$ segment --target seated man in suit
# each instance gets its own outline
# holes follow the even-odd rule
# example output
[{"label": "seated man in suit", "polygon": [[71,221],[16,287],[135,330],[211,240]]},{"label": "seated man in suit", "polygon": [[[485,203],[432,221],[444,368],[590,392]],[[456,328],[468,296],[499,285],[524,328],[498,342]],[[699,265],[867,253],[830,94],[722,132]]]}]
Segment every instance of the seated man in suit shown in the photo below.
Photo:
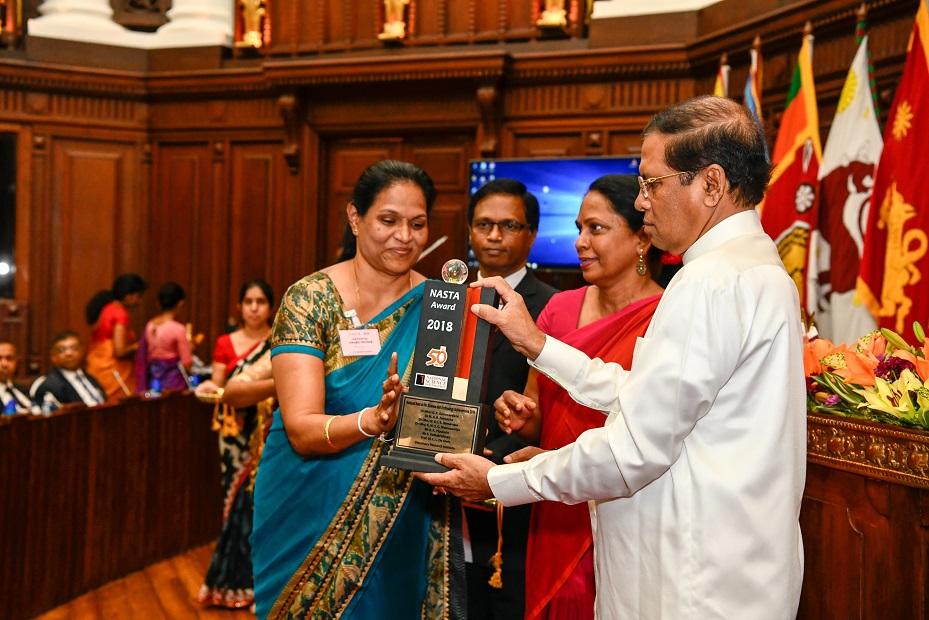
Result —
[{"label": "seated man in suit", "polygon": [[[501,178],[486,183],[471,196],[468,212],[470,244],[479,266],[478,279],[500,275],[523,296],[532,317],[537,318],[556,290],[537,279],[527,267],[527,260],[536,236],[540,217],[538,200],[520,181]],[[525,559],[531,509],[521,506],[505,509],[502,526],[502,588],[488,585],[496,570],[490,560],[497,550],[498,540],[497,515],[486,508],[465,504],[465,514],[469,537],[466,555],[466,574],[468,590],[468,618],[486,620],[523,619],[525,604]],[[499,330],[493,337],[491,359],[485,402],[493,411],[493,402],[506,390],[523,391],[530,369],[525,357],[515,351]],[[492,453],[489,457],[497,464],[503,463],[503,457],[526,446],[516,435],[503,433],[495,422],[491,421],[486,446]]]},{"label": "seated man in suit", "polygon": [[15,374],[18,362],[18,356],[16,346],[11,342],[0,339],[0,402],[0,411],[7,413],[37,413],[38,409],[34,407],[32,402],[28,395],[13,383],[12,379]]},{"label": "seated man in suit", "polygon": [[69,330],[57,334],[53,337],[50,349],[50,357],[53,367],[46,375],[37,379],[33,384],[30,391],[33,401],[41,406],[49,405],[52,409],[70,403],[81,403],[92,406],[105,402],[106,398],[103,390],[97,381],[92,376],[85,374],[81,367],[84,359],[84,348],[77,333]]}]

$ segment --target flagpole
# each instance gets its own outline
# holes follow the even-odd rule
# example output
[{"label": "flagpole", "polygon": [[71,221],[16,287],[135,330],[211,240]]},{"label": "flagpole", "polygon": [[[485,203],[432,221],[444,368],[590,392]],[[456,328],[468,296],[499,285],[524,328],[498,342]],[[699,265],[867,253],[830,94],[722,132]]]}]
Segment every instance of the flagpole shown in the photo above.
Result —
[{"label": "flagpole", "polygon": [[[880,109],[875,76],[874,75],[874,66],[871,52],[869,47],[867,53],[867,59],[868,81],[875,114],[880,127]],[[869,32],[867,21],[868,10],[866,5],[863,1],[856,13],[857,22],[856,25],[856,44],[860,45],[864,38],[868,36]]]}]

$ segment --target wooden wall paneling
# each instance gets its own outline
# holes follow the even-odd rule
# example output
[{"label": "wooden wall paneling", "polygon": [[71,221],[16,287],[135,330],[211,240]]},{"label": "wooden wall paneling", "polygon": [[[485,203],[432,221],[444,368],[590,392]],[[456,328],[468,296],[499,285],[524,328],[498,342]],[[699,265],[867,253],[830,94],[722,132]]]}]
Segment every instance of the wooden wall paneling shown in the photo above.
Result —
[{"label": "wooden wall paneling", "polygon": [[327,168],[326,163],[322,158],[322,141],[318,133],[311,129],[304,133],[307,156],[304,171],[306,181],[302,186],[303,201],[296,206],[303,225],[298,229],[304,233],[298,239],[300,263],[295,266],[295,275],[312,272],[324,266],[319,262],[320,254],[318,240],[324,228],[323,220],[320,216],[323,203],[323,192],[326,185],[323,174]]},{"label": "wooden wall paneling", "polygon": [[231,187],[227,157],[229,149],[229,141],[215,137],[212,143],[211,188],[211,200],[213,213],[221,216],[216,219],[222,221],[216,231],[225,231],[222,241],[217,240],[214,245],[216,249],[213,262],[214,274],[222,274],[214,280],[214,286],[222,283],[222,289],[214,289],[217,299],[223,301],[218,309],[222,314],[222,322],[211,324],[209,335],[211,343],[229,327],[235,325],[240,318],[237,307],[238,299],[238,287],[242,283],[237,283],[232,280],[232,273],[229,266],[229,259],[232,248],[231,236],[233,223],[229,200]]},{"label": "wooden wall paneling", "polygon": [[[138,241],[145,210],[135,203],[134,188],[139,179],[138,154],[131,144],[60,138],[51,141],[51,164],[55,174],[51,182],[51,229],[49,253],[51,260],[48,273],[48,288],[41,302],[47,304],[49,331],[71,328],[89,338],[89,327],[83,317],[84,305],[98,290],[111,287],[115,275],[128,271],[143,272],[143,254]],[[141,317],[134,317],[134,323],[138,323]]]},{"label": "wooden wall paneling", "polygon": [[[33,364],[40,367],[45,356],[44,344],[50,336],[50,318],[52,314],[48,309],[48,278],[52,268],[51,248],[52,244],[52,226],[50,196],[50,179],[52,175],[48,146],[48,136],[44,133],[32,133],[28,146],[31,175],[28,181],[31,198],[25,209],[29,213],[30,226],[33,232],[28,239],[28,253],[29,259],[27,265],[28,289],[24,297],[31,302],[35,300],[31,313],[32,317],[28,342],[28,354],[32,359]],[[22,204],[18,196],[17,208]]]},{"label": "wooden wall paneling", "polygon": [[459,42],[470,41],[474,34],[478,0],[445,0],[446,12],[446,42]]},{"label": "wooden wall paneling", "polygon": [[324,2],[315,3],[303,2],[294,2],[292,11],[294,16],[295,40],[294,51],[300,52],[307,51],[320,51],[327,40],[330,32],[329,17],[332,6],[338,11],[338,2]]},{"label": "wooden wall paneling", "polygon": [[327,157],[327,170],[325,176],[327,187],[324,201],[318,206],[320,239],[317,261],[320,268],[334,263],[338,256],[347,220],[345,210],[355,184],[362,172],[370,165],[384,159],[402,159],[402,144],[400,138],[373,138],[369,140],[341,139],[334,139],[326,145]]},{"label": "wooden wall paneling", "polygon": [[229,263],[230,279],[237,295],[241,283],[258,278],[270,280],[277,296],[290,283],[273,278],[274,266],[279,261],[285,263],[293,248],[280,243],[285,236],[286,226],[293,226],[287,213],[287,180],[290,175],[281,152],[280,143],[233,143],[230,155],[230,232]]},{"label": "wooden wall paneling", "polygon": [[381,17],[383,6],[383,0],[354,0],[354,9],[352,13],[352,47],[361,48],[370,48],[378,46],[380,42],[376,36],[381,32],[383,23]]},{"label": "wooden wall paneling", "polygon": [[15,222],[16,240],[13,259],[16,265],[16,272],[14,276],[14,298],[27,300],[29,292],[29,268],[32,221],[30,205],[32,197],[32,188],[30,183],[32,178],[32,137],[31,126],[0,122],[0,132],[16,135],[16,218]]},{"label": "wooden wall paneling", "polygon": [[452,134],[444,136],[413,137],[404,146],[404,158],[425,170],[433,180],[438,196],[430,216],[429,229],[429,244],[447,234],[448,240],[417,265],[417,270],[431,278],[440,278],[442,264],[453,257],[467,261],[467,239],[466,216],[469,182],[469,160],[475,156],[473,135]]},{"label": "wooden wall paneling", "polygon": [[447,0],[442,0],[430,3],[428,11],[417,6],[415,25],[416,31],[412,34],[411,41],[419,45],[435,43],[442,41],[446,31],[448,16],[448,4]]},{"label": "wooden wall paneling", "polygon": [[[310,3],[300,2],[271,2],[267,8],[271,26],[271,41],[262,51],[266,54],[287,54],[294,53],[298,49],[301,38],[301,33],[308,30],[313,25],[318,28],[320,24],[305,24],[301,20],[301,9],[314,7]],[[307,37],[311,38],[307,32]]]},{"label": "wooden wall paneling", "polygon": [[583,137],[580,131],[570,132],[562,132],[551,131],[527,134],[513,133],[513,149],[512,156],[519,158],[569,157],[582,156],[584,151]]},{"label": "wooden wall paneling", "polygon": [[506,3],[507,21],[506,27],[509,36],[516,38],[536,38],[539,32],[534,23],[538,17],[538,10],[533,1],[510,1]]},{"label": "wooden wall paneling", "polygon": [[[641,154],[642,143],[641,130],[637,131],[614,130],[608,132],[606,152],[605,154],[622,156],[633,155],[637,156]],[[642,127],[644,130],[644,122]]]},{"label": "wooden wall paneling", "polygon": [[351,17],[353,6],[353,0],[322,0],[321,4],[325,4],[327,19],[323,42],[323,49],[336,50],[347,48],[351,41]]},{"label": "wooden wall paneling", "polygon": [[19,342],[18,351],[21,361],[17,373],[33,375],[38,371],[41,358],[33,341],[36,336],[36,331],[33,316],[35,312],[28,304],[31,294],[33,245],[42,245],[41,241],[34,239],[39,213],[35,213],[32,207],[33,193],[33,137],[30,125],[0,123],[0,131],[16,134],[16,156],[17,160],[16,181],[16,236],[13,260],[16,266],[16,272],[14,276],[14,298],[26,303],[22,305],[22,316],[15,313],[24,331],[15,337],[14,341]]},{"label": "wooden wall paneling", "polygon": [[505,38],[508,0],[485,0],[475,3],[474,12],[475,31],[478,33],[474,40],[501,40]]},{"label": "wooden wall paneling", "polygon": [[[206,334],[209,341],[195,352],[208,359],[213,336],[222,332],[226,317],[225,304],[227,286],[224,261],[228,240],[225,210],[215,211],[211,179],[212,161],[212,147],[208,142],[190,143],[172,143],[156,142],[153,153],[154,165],[153,203],[150,219],[148,276],[153,293],[166,281],[176,281],[187,290],[186,312],[180,318],[191,322],[195,331]],[[152,294],[147,296],[149,315],[157,312],[157,301]]]}]

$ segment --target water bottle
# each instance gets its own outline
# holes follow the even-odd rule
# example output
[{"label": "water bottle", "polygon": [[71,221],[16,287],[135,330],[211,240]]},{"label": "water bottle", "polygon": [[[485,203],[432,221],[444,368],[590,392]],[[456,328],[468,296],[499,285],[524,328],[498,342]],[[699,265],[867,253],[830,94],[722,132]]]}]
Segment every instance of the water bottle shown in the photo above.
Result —
[{"label": "water bottle", "polygon": [[17,409],[16,400],[12,399],[6,403],[3,408],[3,415],[13,415],[17,413]]},{"label": "water bottle", "polygon": [[147,398],[159,398],[161,394],[161,381],[157,378],[153,378],[150,383],[149,391],[145,393]]},{"label": "water bottle", "polygon": [[46,415],[50,415],[55,409],[57,409],[54,397],[50,392],[46,392],[43,398],[43,401],[41,405],[41,410],[42,414]]},{"label": "water bottle", "polygon": [[189,378],[190,385],[192,389],[194,389],[199,386],[200,382],[200,377],[196,374],[192,374]]}]

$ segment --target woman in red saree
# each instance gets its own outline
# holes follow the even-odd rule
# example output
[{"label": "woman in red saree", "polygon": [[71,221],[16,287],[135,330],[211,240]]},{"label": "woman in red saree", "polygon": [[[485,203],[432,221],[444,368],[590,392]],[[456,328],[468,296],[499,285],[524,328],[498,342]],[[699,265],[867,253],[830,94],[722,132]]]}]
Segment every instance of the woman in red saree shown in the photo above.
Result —
[{"label": "woman in red saree", "polygon": [[[663,291],[656,282],[660,252],[652,247],[643,226],[643,214],[633,206],[640,189],[635,175],[605,175],[592,183],[583,201],[577,220],[579,234],[575,245],[584,277],[591,285],[554,295],[537,322],[542,331],[592,356],[630,367],[637,338],[644,335]],[[594,617],[595,588],[591,525],[587,506],[542,502],[533,505],[527,554],[526,619],[586,620]],[[557,449],[575,441],[586,430],[605,425],[606,415],[575,403],[558,384],[532,370],[523,395],[507,391],[496,403],[497,419],[503,429],[518,433],[525,441],[534,445],[505,458],[512,462],[526,459],[541,451]],[[515,415],[517,409],[533,413]]]},{"label": "woman in red saree", "polygon": [[148,283],[138,274],[127,273],[118,276],[114,281],[112,289],[98,292],[88,303],[85,309],[85,316],[92,331],[86,358],[86,372],[94,377],[105,391],[108,401],[133,394],[135,387],[135,376],[134,367],[135,355],[139,345],[130,323],[129,311],[139,306]]}]

